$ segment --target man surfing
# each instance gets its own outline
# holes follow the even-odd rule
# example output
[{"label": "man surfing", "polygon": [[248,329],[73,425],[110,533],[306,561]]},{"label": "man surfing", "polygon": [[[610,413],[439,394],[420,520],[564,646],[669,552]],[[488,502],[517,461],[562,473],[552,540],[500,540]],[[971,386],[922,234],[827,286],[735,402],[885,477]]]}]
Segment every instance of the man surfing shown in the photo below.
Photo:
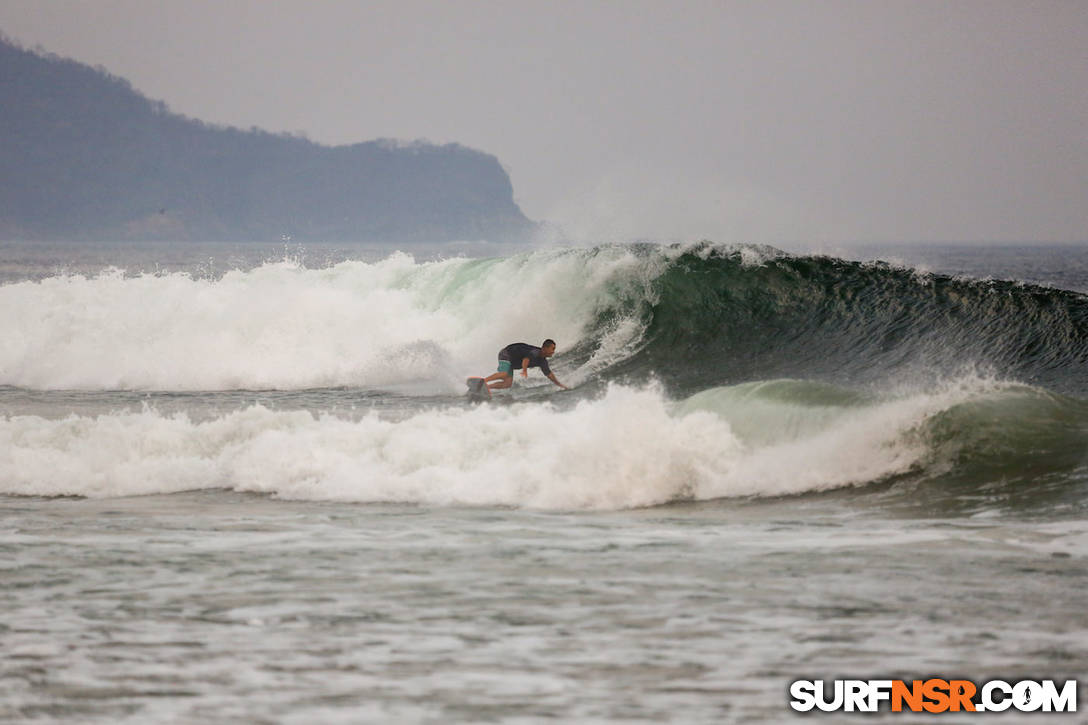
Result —
[{"label": "man surfing", "polygon": [[546,358],[555,354],[556,344],[553,339],[546,339],[539,348],[525,343],[512,343],[498,352],[498,370],[482,381],[491,390],[510,388],[513,383],[513,373],[515,369],[520,370],[522,377],[528,377],[528,368],[539,367],[548,379],[562,389],[569,390],[567,386],[561,383],[551,371]]}]

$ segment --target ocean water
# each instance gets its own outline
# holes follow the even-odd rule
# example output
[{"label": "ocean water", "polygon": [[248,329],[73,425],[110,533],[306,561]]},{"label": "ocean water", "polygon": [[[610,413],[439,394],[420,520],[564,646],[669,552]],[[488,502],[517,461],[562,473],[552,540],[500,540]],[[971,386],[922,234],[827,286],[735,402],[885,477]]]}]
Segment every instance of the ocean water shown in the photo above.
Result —
[{"label": "ocean water", "polygon": [[[797,679],[1086,679],[1088,651],[1088,254],[1074,246],[852,248],[808,251],[703,243],[526,249],[470,244],[403,251],[315,245],[0,244],[0,602],[0,720],[55,722],[780,722],[792,720],[788,684]],[[574,390],[561,392],[535,371],[486,405],[464,401],[464,378],[491,372],[505,343],[557,339],[553,371]],[[1083,722],[1083,715],[1038,715],[1040,722]]]}]

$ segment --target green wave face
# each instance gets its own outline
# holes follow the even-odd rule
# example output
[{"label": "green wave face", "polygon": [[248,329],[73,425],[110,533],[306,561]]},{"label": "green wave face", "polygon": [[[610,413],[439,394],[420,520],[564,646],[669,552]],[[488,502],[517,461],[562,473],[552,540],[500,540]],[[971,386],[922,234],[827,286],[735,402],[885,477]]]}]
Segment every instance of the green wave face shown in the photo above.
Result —
[{"label": "green wave face", "polygon": [[882,264],[864,264],[828,258],[761,254],[754,263],[743,249],[701,247],[679,254],[655,280],[655,298],[642,313],[646,325],[645,344],[640,354],[615,368],[616,374],[641,375],[651,372],[686,394],[711,386],[750,380],[791,377],[855,384],[897,380],[922,383],[936,376],[957,374],[967,366],[1074,395],[1088,386],[1088,298],[1077,293],[1000,281],[967,280],[919,273]]},{"label": "green wave face", "polygon": [[998,509],[1025,513],[1082,514],[1088,507],[1088,403],[1035,388],[1011,386],[1001,391],[972,398],[932,418],[918,433],[931,451],[928,469],[911,501],[916,505],[928,500],[948,510],[983,511]]},{"label": "green wave face", "polygon": [[[933,385],[928,391],[859,392],[855,389],[802,380],[774,380],[711,388],[676,403],[677,415],[708,411],[723,419],[745,447],[744,475],[774,478],[783,467],[788,472],[779,485],[786,491],[791,481],[810,477],[817,485],[799,487],[800,492],[847,488],[850,495],[868,498],[877,505],[926,516],[967,515],[998,512],[1026,514],[1081,514],[1088,504],[1088,402],[1023,385],[969,375]],[[819,486],[819,480],[832,481],[832,486]]]},{"label": "green wave face", "polygon": [[[600,310],[596,329],[571,355],[580,362],[593,355],[593,345],[619,318],[636,319],[643,330],[637,351],[602,368],[599,379],[627,382],[660,381],[675,399],[678,415],[706,409],[725,419],[756,457],[807,456],[817,464],[823,455],[864,458],[861,447],[883,448],[910,462],[873,466],[873,478],[841,481],[871,486],[850,493],[925,515],[972,514],[996,510],[1027,514],[1083,511],[1088,502],[1088,353],[1088,298],[1078,293],[1011,282],[953,278],[875,263],[866,264],[821,257],[794,257],[766,249],[702,246],[643,252],[649,258],[664,254],[648,295]],[[887,426],[885,434],[869,438],[867,430]]]}]

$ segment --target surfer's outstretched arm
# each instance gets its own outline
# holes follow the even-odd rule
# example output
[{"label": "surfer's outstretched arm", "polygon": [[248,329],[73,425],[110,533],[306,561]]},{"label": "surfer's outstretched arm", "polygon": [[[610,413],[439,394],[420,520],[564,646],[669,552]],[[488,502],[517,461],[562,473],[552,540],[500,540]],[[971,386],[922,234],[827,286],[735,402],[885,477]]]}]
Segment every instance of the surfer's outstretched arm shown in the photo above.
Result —
[{"label": "surfer's outstretched arm", "polygon": [[556,385],[561,388],[566,390],[570,390],[569,387],[561,383],[556,377],[554,373],[548,373],[547,377]]}]

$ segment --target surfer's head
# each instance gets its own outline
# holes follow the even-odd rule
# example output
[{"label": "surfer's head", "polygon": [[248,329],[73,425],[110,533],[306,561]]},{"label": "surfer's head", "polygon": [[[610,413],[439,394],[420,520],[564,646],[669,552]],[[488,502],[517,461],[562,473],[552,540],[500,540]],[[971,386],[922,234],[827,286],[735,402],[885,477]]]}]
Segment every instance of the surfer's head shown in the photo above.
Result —
[{"label": "surfer's head", "polygon": [[549,338],[544,341],[541,346],[543,356],[548,357],[552,356],[554,354],[556,345],[555,341]]}]

